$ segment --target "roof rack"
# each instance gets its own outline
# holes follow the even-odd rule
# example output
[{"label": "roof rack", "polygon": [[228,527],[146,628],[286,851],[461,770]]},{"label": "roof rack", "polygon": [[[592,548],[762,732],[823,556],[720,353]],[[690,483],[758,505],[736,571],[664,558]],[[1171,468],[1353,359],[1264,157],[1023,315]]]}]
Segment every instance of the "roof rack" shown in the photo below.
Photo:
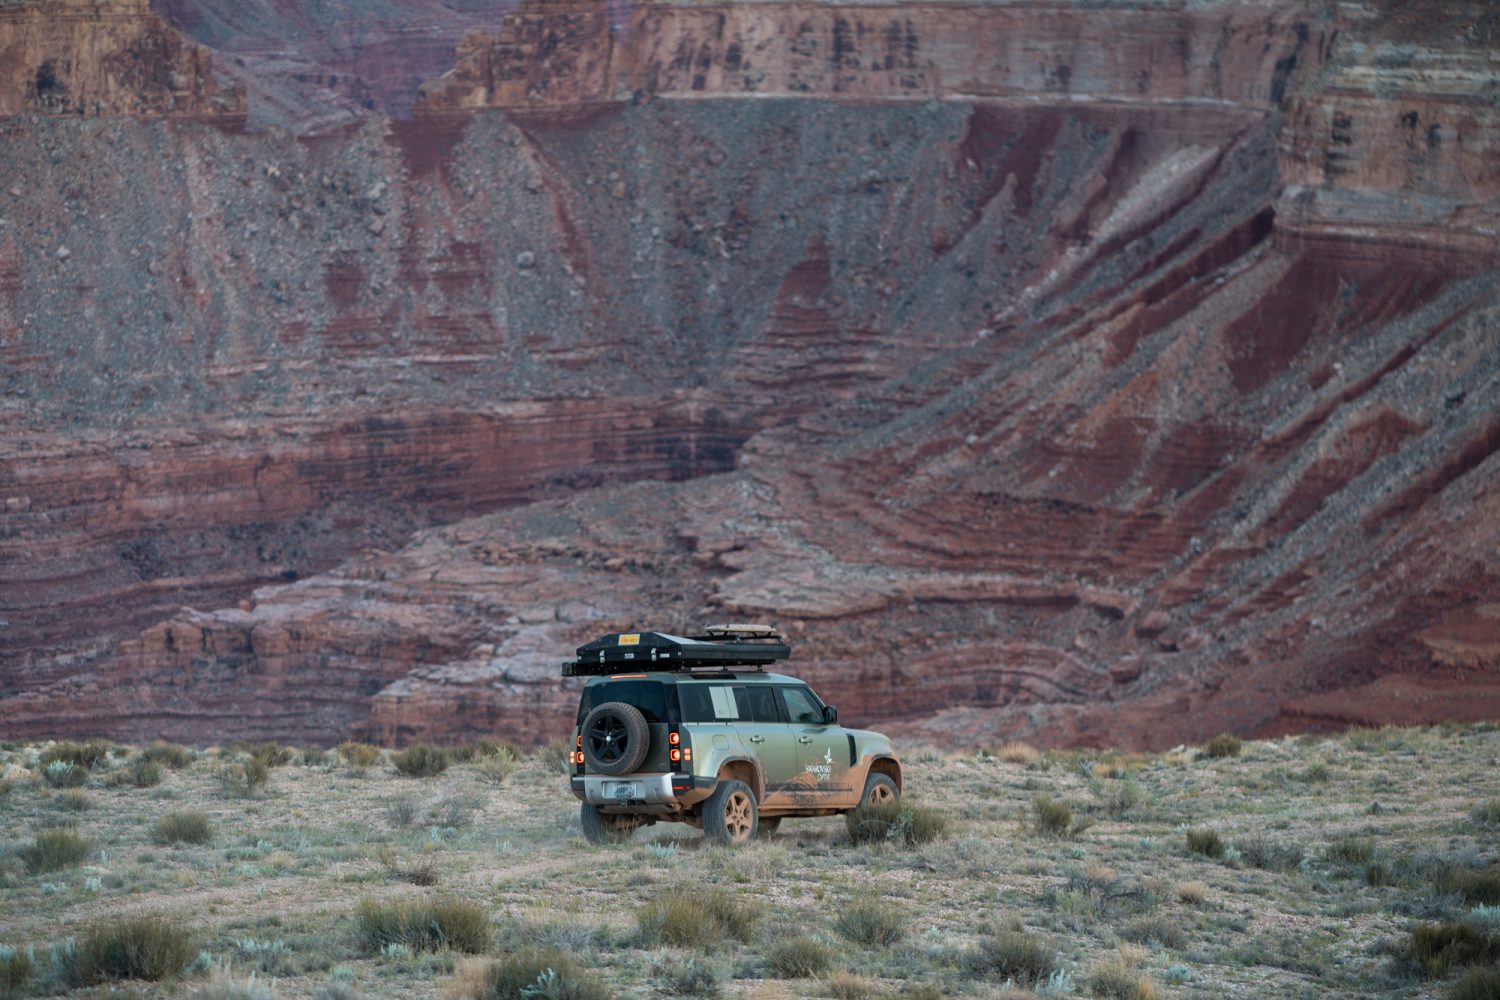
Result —
[{"label": "roof rack", "polygon": [[704,635],[688,637],[655,631],[609,634],[577,648],[577,659],[562,664],[562,676],[597,676],[629,671],[684,671],[701,668],[751,667],[760,671],[769,663],[789,658],[790,649],[779,632],[766,625],[729,624],[707,627]]}]

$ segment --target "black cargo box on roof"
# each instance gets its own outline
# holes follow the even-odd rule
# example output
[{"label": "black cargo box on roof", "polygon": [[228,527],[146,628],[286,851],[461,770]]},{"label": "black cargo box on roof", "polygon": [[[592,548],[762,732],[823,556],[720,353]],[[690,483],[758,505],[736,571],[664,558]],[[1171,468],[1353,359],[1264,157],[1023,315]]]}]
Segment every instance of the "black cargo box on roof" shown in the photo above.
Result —
[{"label": "black cargo box on roof", "polygon": [[789,658],[791,648],[773,631],[767,628],[755,633],[746,632],[746,627],[718,627],[739,629],[735,632],[713,631],[701,637],[687,637],[661,632],[620,633],[607,635],[577,648],[577,660],[563,663],[562,676],[590,676],[632,671],[684,670],[693,668],[747,666],[759,669],[770,663]]}]

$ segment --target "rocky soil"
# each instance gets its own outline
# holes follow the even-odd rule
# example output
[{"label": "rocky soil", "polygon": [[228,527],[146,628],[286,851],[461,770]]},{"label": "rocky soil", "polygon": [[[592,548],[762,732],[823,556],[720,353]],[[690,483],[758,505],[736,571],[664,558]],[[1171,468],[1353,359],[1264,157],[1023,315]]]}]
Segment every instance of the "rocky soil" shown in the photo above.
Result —
[{"label": "rocky soil", "polygon": [[[1490,717],[1499,712],[1500,336],[1495,15],[1486,3],[1304,4],[528,5],[457,41],[485,12],[396,3],[357,30],[335,4],[306,24],[271,6],[169,0],[159,11],[220,53],[192,46],[137,4],[89,5],[66,32],[34,30],[60,0],[0,3],[0,615],[0,726],[13,733],[452,740],[482,728],[528,740],[555,734],[574,703],[555,667],[579,641],[629,625],[686,627],[717,618],[770,618],[794,636],[797,666],[851,718],[944,742],[1000,739],[1163,746],[1229,728],[1262,735],[1364,722]],[[454,67],[415,91],[434,51],[452,42]],[[422,55],[409,65],[375,57],[385,45]],[[405,47],[407,26],[435,48]]]}]

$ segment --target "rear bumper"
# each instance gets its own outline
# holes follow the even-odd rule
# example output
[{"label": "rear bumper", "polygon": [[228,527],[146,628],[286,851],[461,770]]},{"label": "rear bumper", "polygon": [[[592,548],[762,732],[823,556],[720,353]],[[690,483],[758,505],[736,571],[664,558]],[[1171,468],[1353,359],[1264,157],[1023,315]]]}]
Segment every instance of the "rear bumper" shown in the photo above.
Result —
[{"label": "rear bumper", "polygon": [[616,777],[600,775],[575,775],[570,778],[570,786],[574,796],[605,811],[630,812],[673,812],[687,807],[707,797],[718,783],[716,778],[673,773],[624,775]]}]

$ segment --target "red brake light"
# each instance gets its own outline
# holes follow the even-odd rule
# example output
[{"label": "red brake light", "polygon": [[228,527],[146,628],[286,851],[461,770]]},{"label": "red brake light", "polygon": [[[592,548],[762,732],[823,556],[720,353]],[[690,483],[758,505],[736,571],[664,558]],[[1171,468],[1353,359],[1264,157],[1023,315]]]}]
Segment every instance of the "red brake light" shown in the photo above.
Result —
[{"label": "red brake light", "polygon": [[669,745],[676,746],[680,744],[681,738],[679,733],[674,731],[669,734]]},{"label": "red brake light", "polygon": [[676,748],[670,749],[669,757],[671,761],[676,762],[683,760],[683,750]]}]

